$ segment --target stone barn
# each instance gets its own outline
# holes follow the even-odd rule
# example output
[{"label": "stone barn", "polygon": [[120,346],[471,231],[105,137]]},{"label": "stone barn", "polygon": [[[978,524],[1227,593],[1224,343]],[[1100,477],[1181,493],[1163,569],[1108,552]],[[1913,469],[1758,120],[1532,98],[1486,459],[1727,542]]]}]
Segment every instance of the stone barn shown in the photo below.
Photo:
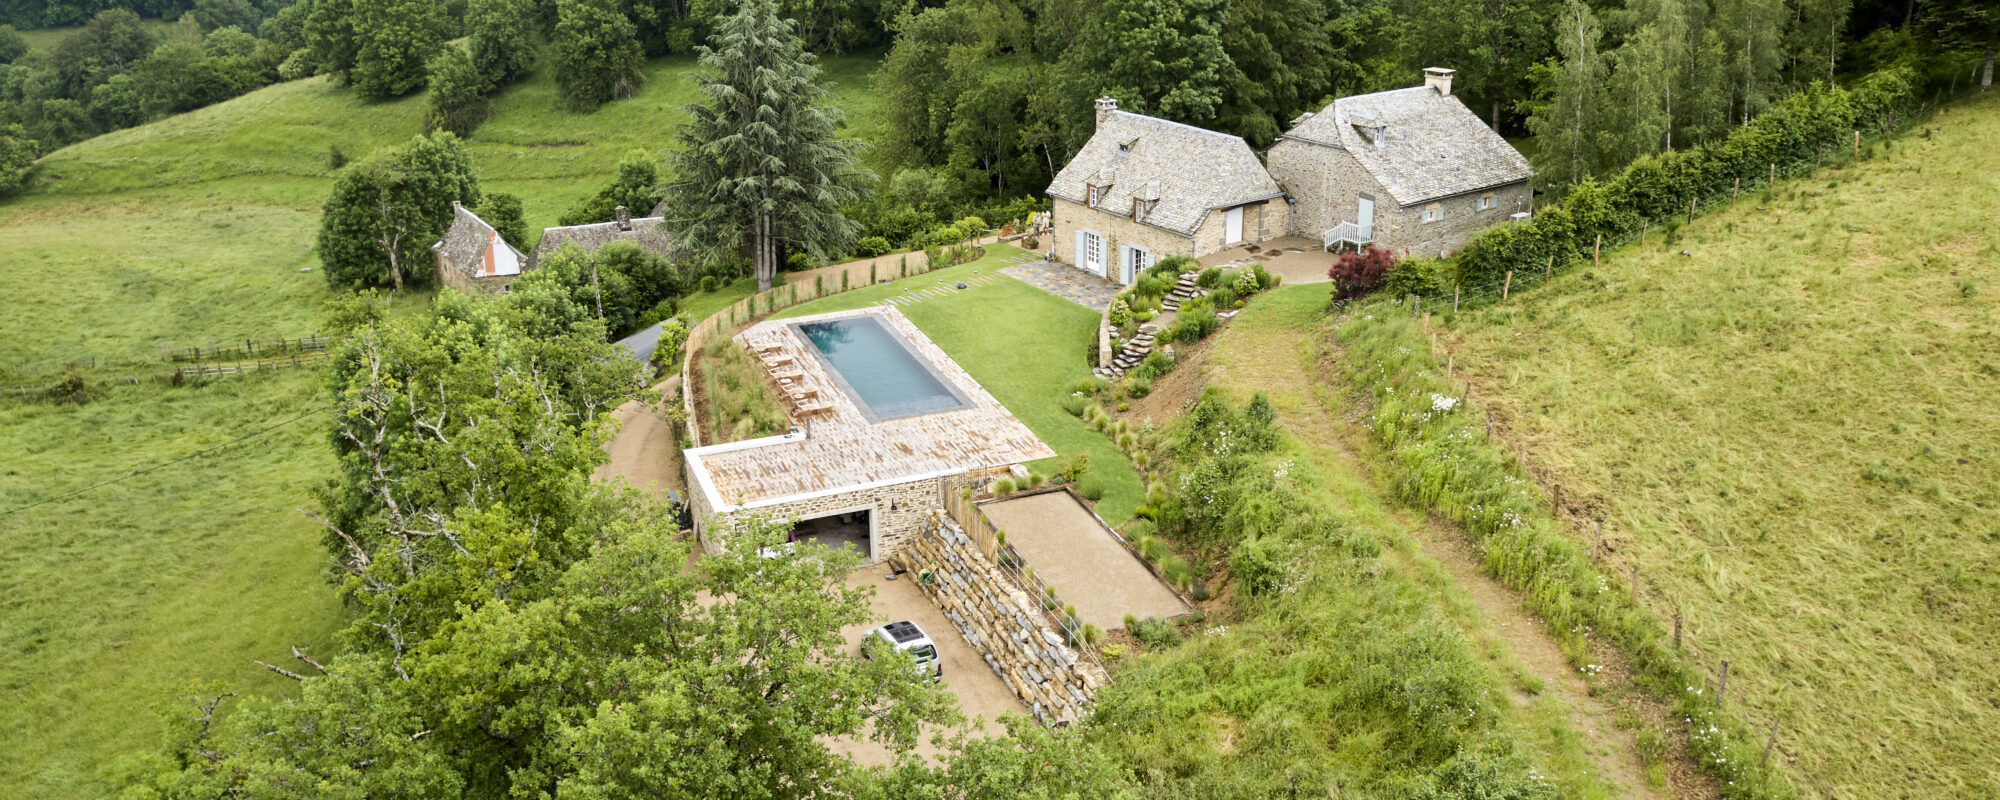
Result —
[{"label": "stone barn", "polygon": [[508,292],[512,281],[530,267],[521,252],[505,241],[496,230],[473,212],[454,200],[454,219],[443,237],[431,246],[438,284],[463,292],[504,294]]}]

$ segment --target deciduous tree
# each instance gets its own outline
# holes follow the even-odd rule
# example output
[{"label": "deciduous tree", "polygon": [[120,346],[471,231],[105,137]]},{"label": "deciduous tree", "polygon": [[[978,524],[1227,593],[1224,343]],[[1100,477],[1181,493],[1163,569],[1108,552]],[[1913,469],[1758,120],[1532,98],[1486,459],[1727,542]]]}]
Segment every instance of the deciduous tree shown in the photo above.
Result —
[{"label": "deciduous tree", "polygon": [[357,43],[350,80],[357,92],[370,97],[392,97],[405,95],[425,85],[427,77],[426,66],[441,47],[450,24],[442,5],[431,0],[353,0],[354,30]]},{"label": "deciduous tree", "polygon": [[431,62],[428,125],[435,130],[446,130],[461,136],[467,135],[491,114],[491,103],[485,96],[491,85],[475,66],[471,57],[458,46],[445,46]]},{"label": "deciduous tree", "polygon": [[326,279],[335,287],[388,286],[400,290],[409,279],[423,280],[429,275],[427,247],[441,236],[451,222],[453,200],[475,206],[481,198],[469,157],[459,139],[448,131],[416,137],[402,147],[374,154],[343,172],[327,202],[318,241]]},{"label": "deciduous tree", "polygon": [[627,97],[636,92],[642,77],[643,56],[636,30],[619,5],[611,0],[560,0],[557,5],[559,17],[550,48],[556,79],[568,104],[574,109],[591,110],[613,99]]},{"label": "deciduous tree", "polygon": [[532,65],[536,52],[537,25],[535,4],[530,0],[471,0],[466,10],[466,25],[472,62],[489,84],[496,87],[509,84],[525,73]]},{"label": "deciduous tree", "polygon": [[625,206],[633,217],[645,216],[658,204],[661,190],[657,159],[641,150],[634,150],[626,154],[619,164],[617,176],[595,194],[580,201],[559,219],[560,225],[578,225],[612,221],[618,206]]}]

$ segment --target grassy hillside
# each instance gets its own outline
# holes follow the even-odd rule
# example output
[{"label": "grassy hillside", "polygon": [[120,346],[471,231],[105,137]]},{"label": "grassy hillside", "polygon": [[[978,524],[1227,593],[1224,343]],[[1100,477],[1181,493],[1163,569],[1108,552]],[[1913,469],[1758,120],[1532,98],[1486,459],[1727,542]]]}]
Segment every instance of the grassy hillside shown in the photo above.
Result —
[{"label": "grassy hillside", "polygon": [[[193,388],[136,387],[114,391],[85,406],[0,405],[0,638],[0,783],[27,799],[104,796],[118,760],[157,741],[162,706],[196,682],[263,694],[290,690],[287,682],[254,666],[249,660],[284,661],[292,644],[325,650],[342,617],[335,596],[319,579],[324,565],[317,527],[298,513],[330,464],[320,423],[308,417],[231,448],[69,499],[9,514],[7,510],[124,476],[308,413],[325,402],[319,374],[300,370]],[[336,145],[352,159],[420,132],[424,100],[365,103],[321,78],[273,86],[213,107],[73,145],[44,158],[34,191],[0,204],[0,368],[92,358],[113,361],[115,373],[156,371],[165,348],[314,332],[327,292],[312,251],[321,203],[333,180],[327,152]],[[551,80],[541,74],[499,97],[497,115],[470,138],[484,189],[522,195],[531,227],[545,226],[608,179],[625,151],[663,149],[692,89],[682,77],[693,62],[671,58],[652,64],[642,95],[582,116],[559,112]],[[861,88],[877,60],[865,55],[828,60],[827,73],[840,87]],[[869,100],[849,95],[859,132],[871,124]],[[721,298],[693,298],[691,308],[717,307],[742,295],[740,285]],[[412,292],[398,306],[417,311],[428,298]]]},{"label": "grassy hillside", "polygon": [[1779,722],[1783,757],[1809,795],[1989,797],[1999,793],[2000,668],[2000,444],[2000,150],[2000,97],[1950,109],[1929,134],[1903,137],[1883,157],[1792,183],[1687,227],[1671,244],[1655,238],[1506,303],[1449,320],[1445,343],[1481,401],[1497,409],[1507,440],[1528,450],[1535,475],[1557,485],[1579,533],[1601,518],[1615,563],[1641,568],[1647,600],[1664,616],[1683,613],[1692,643],[1712,670],[1730,660],[1729,703],[1757,727]]}]

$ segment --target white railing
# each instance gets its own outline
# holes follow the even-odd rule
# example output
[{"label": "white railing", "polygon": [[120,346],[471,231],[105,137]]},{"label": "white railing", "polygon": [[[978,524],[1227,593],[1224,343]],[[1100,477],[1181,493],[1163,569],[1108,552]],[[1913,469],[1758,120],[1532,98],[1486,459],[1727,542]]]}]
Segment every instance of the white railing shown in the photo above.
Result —
[{"label": "white railing", "polygon": [[1352,222],[1342,222],[1323,233],[1323,247],[1329,248],[1338,243],[1345,242],[1360,245],[1369,244],[1372,240],[1372,225],[1362,225]]}]

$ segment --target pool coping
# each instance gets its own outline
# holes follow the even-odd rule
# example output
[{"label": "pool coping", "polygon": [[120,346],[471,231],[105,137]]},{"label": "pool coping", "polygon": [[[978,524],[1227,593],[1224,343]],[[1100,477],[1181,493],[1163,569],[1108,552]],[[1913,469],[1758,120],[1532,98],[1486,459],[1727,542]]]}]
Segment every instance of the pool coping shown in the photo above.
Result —
[{"label": "pool coping", "polygon": [[[872,314],[832,319],[805,319],[786,323],[787,330],[803,342],[823,371],[853,403],[857,411],[871,424],[975,408],[976,404],[926,357],[918,352],[903,333]],[[859,320],[866,320],[886,334],[893,343],[956,401],[956,405],[887,415],[879,414],[848,381],[817,344],[801,329],[806,325],[821,325],[833,323],[853,323]]]}]

